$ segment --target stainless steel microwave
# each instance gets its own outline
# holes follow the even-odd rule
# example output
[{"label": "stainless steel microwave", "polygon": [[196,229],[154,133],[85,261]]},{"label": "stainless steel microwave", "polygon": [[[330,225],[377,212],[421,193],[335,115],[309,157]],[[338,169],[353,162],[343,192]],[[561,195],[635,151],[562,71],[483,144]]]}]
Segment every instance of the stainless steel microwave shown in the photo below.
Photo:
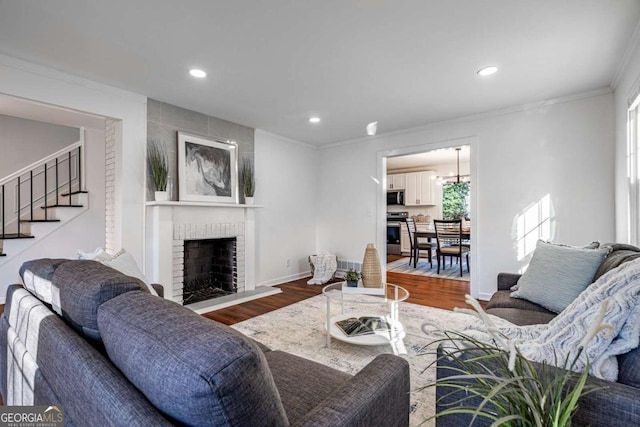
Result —
[{"label": "stainless steel microwave", "polygon": [[388,191],[387,194],[387,206],[394,205],[404,205],[404,191]]}]

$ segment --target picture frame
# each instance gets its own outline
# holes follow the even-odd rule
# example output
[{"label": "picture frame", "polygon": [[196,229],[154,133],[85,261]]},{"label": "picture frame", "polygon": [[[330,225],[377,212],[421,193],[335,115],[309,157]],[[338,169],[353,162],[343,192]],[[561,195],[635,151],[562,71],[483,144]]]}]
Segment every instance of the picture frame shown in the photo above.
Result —
[{"label": "picture frame", "polygon": [[179,200],[216,203],[238,203],[238,149],[237,144],[230,142],[225,142],[182,132],[178,132],[178,158]]}]

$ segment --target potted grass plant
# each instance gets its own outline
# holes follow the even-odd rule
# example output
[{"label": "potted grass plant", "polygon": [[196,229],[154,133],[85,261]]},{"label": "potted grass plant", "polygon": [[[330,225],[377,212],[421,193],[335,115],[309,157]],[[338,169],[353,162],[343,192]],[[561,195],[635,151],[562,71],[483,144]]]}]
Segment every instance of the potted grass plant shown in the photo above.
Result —
[{"label": "potted grass plant", "polygon": [[357,287],[359,279],[360,279],[360,274],[356,271],[352,269],[349,269],[345,274],[344,278],[347,283],[348,288],[349,287]]},{"label": "potted grass plant", "polygon": [[252,162],[248,159],[243,159],[241,169],[241,178],[245,200],[245,204],[254,204],[255,182],[255,177],[254,170]]},{"label": "potted grass plant", "polygon": [[[606,303],[601,306],[600,314],[582,341],[575,357],[570,361],[568,355],[560,369],[543,363],[536,366],[521,354],[516,344],[500,333],[475,299],[467,295],[467,301],[476,311],[466,309],[458,310],[477,316],[483,323],[492,342],[484,342],[464,333],[444,331],[444,337],[433,342],[440,346],[437,359],[438,367],[449,372],[425,387],[444,387],[438,402],[439,412],[428,419],[450,415],[465,414],[471,417],[471,423],[480,418],[489,419],[492,426],[566,427],[571,425],[571,420],[581,398],[587,394],[605,388],[600,386],[587,385],[589,363],[581,373],[574,372],[575,365],[588,342],[600,331],[611,329],[611,325],[601,322],[608,308]],[[422,327],[426,333],[425,327],[435,326],[427,322]]]},{"label": "potted grass plant", "polygon": [[156,201],[165,201],[169,199],[169,196],[167,191],[168,175],[169,171],[168,166],[168,157],[164,147],[159,143],[154,141],[149,144],[147,156],[148,162],[148,166],[150,170],[155,192],[154,195]]}]

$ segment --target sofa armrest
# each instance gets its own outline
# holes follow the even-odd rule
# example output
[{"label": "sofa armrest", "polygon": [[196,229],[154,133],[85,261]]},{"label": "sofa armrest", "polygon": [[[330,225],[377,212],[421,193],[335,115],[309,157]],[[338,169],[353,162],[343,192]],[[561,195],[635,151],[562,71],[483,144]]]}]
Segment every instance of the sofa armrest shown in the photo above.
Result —
[{"label": "sofa armrest", "polygon": [[[620,425],[640,425],[640,389],[619,383],[602,380],[589,376],[587,380],[587,387],[594,386],[606,388],[594,391],[581,398],[572,420],[574,425],[589,425],[593,427]],[[445,409],[457,405],[457,401],[467,395],[461,390],[456,391],[447,387],[436,387],[436,412],[439,413]],[[453,370],[458,366],[452,359],[443,356],[441,345],[438,349],[437,378],[442,379],[459,373]],[[472,416],[468,414],[455,414],[436,418],[436,427],[456,427],[462,425],[470,425]],[[480,417],[473,423],[473,427],[488,426],[492,423],[486,418]],[[479,405],[482,399],[477,396],[465,402],[469,406]],[[554,377],[554,371],[562,372],[560,368],[549,367],[550,377]],[[569,380],[570,387],[575,385],[576,378]],[[542,365],[533,361],[534,366],[539,370]]]},{"label": "sofa armrest", "polygon": [[388,354],[378,356],[332,395],[313,408],[297,425],[318,427],[379,425],[390,426],[408,426],[409,421],[410,391],[410,379],[408,362],[400,357]]},{"label": "sofa armrest", "polygon": [[162,286],[164,285],[152,283],[154,284],[150,284],[157,293],[159,295],[157,296],[164,297],[164,287]]},{"label": "sofa armrest", "polygon": [[511,287],[517,284],[518,281],[522,274],[506,273],[499,273],[497,277],[497,290],[510,290]]}]

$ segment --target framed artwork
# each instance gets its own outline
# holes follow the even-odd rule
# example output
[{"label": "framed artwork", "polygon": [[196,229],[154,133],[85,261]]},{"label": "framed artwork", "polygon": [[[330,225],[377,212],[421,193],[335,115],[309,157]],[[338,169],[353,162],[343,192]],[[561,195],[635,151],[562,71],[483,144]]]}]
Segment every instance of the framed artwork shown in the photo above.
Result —
[{"label": "framed artwork", "polygon": [[223,142],[215,140],[178,132],[178,163],[179,185],[179,201],[194,201],[222,203],[238,203],[238,184],[237,147],[236,143]]}]

